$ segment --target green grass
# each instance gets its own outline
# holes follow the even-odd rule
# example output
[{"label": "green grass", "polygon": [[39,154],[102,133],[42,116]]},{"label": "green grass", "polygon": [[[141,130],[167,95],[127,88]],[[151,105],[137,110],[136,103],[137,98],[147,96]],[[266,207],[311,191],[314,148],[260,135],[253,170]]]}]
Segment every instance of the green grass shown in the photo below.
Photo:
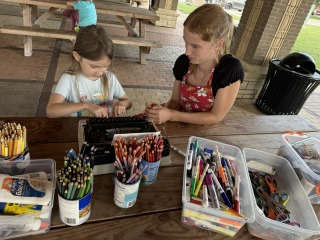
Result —
[{"label": "green grass", "polygon": [[[304,25],[301,30],[291,51],[292,52],[304,52],[312,56],[315,61],[317,70],[320,70],[320,44],[318,44],[319,40],[320,32],[320,26],[308,25]],[[191,6],[184,3],[179,2],[178,5],[178,10],[186,14],[190,14],[196,8],[195,6]],[[235,20],[239,20],[240,16],[230,13],[229,13],[233,18]],[[311,16],[310,19],[320,20],[320,17],[316,16]]]},{"label": "green grass", "polygon": [[317,70],[320,70],[320,44],[318,44],[319,40],[320,32],[320,26],[310,25],[306,25],[302,27],[302,28],[291,51],[292,52],[303,52],[307,53],[312,56],[315,61]]}]

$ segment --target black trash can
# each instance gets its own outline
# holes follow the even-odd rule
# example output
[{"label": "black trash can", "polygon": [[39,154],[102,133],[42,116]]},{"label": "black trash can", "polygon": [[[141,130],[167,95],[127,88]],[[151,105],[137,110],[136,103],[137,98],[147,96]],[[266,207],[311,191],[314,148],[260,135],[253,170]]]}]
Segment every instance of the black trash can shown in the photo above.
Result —
[{"label": "black trash can", "polygon": [[269,63],[269,67],[265,81],[260,93],[254,104],[264,113],[272,115],[297,115],[305,102],[310,95],[317,87],[320,83],[320,72],[315,69],[315,64],[313,58],[307,54],[303,53],[292,53],[281,60],[279,59],[272,59]]}]

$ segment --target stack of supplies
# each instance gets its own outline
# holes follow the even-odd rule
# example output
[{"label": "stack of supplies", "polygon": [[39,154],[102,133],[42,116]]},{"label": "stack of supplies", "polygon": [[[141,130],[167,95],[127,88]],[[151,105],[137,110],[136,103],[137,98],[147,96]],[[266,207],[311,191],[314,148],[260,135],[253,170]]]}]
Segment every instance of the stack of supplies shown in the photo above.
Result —
[{"label": "stack of supplies", "polygon": [[[54,200],[55,180],[55,161],[50,159],[45,159],[43,160],[31,160],[29,165],[24,170],[24,174],[18,175],[9,175],[4,172],[8,167],[8,163],[0,162],[0,237],[5,239],[8,238],[31,235],[48,232],[50,228],[51,218],[51,212]],[[14,169],[19,162],[15,161],[10,161],[10,167]]]}]

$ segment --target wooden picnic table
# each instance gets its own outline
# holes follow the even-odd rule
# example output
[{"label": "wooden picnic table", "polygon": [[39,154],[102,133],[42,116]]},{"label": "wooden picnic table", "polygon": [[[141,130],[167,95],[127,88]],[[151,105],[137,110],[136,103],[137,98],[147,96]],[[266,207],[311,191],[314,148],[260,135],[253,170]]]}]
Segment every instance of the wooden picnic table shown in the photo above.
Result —
[{"label": "wooden picnic table", "polygon": [[[70,30],[41,28],[41,25],[59,9],[72,9],[72,6],[65,0],[3,0],[7,2],[19,3],[22,9],[23,21],[23,25],[19,26],[5,25],[0,28],[0,33],[15,34],[25,36],[24,47],[24,56],[32,56],[32,36],[75,40],[77,34]],[[95,4],[97,13],[102,16],[115,16],[128,32],[128,36],[110,35],[115,44],[122,44],[135,46],[139,46],[140,58],[140,63],[145,64],[146,62],[146,54],[150,53],[150,47],[163,47],[158,41],[148,39],[146,35],[146,29],[148,21],[154,21],[159,20],[159,17],[153,12],[148,9],[135,7],[129,4],[118,3],[109,1],[95,0]],[[48,8],[44,13],[40,15],[38,7]],[[126,16],[131,19],[130,23],[126,21]],[[135,29],[137,20],[138,22],[138,31]]]},{"label": "wooden picnic table", "polygon": [[[58,205],[56,199],[52,212],[51,230],[47,233],[30,237],[24,237],[20,239],[116,239],[229,239],[237,239],[246,240],[259,239],[250,235],[246,226],[242,227],[234,237],[227,237],[221,234],[193,227],[189,227],[181,223],[182,195],[182,184],[184,157],[171,149],[170,155],[171,163],[160,167],[157,179],[154,184],[140,187],[137,201],[133,207],[123,210],[116,206],[113,201],[114,184],[112,180],[112,174],[98,175],[94,177],[94,190],[92,196],[92,209],[90,217],[84,224],[74,227],[70,227],[63,224],[59,217]],[[161,131],[163,136],[167,137],[172,145],[184,152],[187,150],[187,142],[190,135],[201,137],[243,148],[248,147],[274,154],[276,153],[281,144],[281,135],[287,130],[304,132],[308,135],[320,139],[320,130],[299,116],[293,115],[288,116],[282,115],[272,116],[249,116],[227,117],[217,125],[198,125],[170,122],[157,126]],[[6,121],[19,123],[26,126],[28,143],[32,159],[43,159],[50,158],[55,159],[58,170],[62,167],[65,151],[71,148],[78,149],[78,128],[79,118],[66,118],[54,119],[30,117],[31,118],[16,117],[14,118],[2,118]],[[318,218],[320,217],[320,205],[313,205]],[[315,237],[309,239],[319,239]]]}]

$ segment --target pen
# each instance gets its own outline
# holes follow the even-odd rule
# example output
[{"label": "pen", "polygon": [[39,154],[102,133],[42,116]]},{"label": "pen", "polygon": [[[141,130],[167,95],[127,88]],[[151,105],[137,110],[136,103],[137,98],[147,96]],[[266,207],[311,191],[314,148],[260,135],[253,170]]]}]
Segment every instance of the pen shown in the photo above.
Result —
[{"label": "pen", "polygon": [[223,157],[222,156],[221,160],[224,173],[226,177],[225,178],[225,190],[229,200],[231,203],[232,205],[233,203],[233,191],[232,191],[228,176],[226,167],[227,167]]},{"label": "pen", "polygon": [[220,209],[220,206],[217,194],[211,178],[210,174],[206,174],[206,180],[207,186],[211,201],[213,207],[216,208]]},{"label": "pen", "polygon": [[237,173],[235,176],[235,185],[234,200],[234,208],[232,209],[238,213],[240,212],[240,208],[239,193],[240,181],[240,177]]},{"label": "pen", "polygon": [[232,205],[229,200],[226,194],[220,184],[218,180],[214,174],[211,169],[208,169],[208,172],[212,178],[222,198],[226,205],[230,208],[232,208]]},{"label": "pen", "polygon": [[199,180],[196,187],[194,194],[194,196],[197,196],[201,187],[203,180],[206,174],[209,167],[209,164],[207,163],[204,170],[203,171]]}]

